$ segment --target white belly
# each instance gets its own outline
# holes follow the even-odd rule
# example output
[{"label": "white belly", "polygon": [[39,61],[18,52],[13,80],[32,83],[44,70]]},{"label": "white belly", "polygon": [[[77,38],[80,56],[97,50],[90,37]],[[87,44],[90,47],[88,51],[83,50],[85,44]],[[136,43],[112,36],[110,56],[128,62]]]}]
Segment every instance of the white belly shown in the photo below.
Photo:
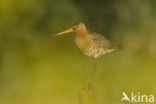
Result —
[{"label": "white belly", "polygon": [[90,48],[83,52],[85,53],[85,54],[91,57],[96,58],[100,57],[105,54],[110,52],[114,51],[114,49],[108,50],[106,50],[102,48],[91,46]]}]

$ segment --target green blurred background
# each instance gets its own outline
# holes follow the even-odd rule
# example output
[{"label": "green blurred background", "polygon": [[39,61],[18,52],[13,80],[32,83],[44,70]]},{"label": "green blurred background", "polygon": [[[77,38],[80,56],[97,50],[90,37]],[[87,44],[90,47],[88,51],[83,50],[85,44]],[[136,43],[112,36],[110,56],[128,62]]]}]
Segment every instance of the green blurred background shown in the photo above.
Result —
[{"label": "green blurred background", "polygon": [[156,96],[156,17],[156,1],[154,0],[76,0],[1,0],[0,3],[0,104],[79,104],[78,93],[83,86],[89,81],[89,77],[93,68],[91,59],[80,52],[77,48],[74,42],[74,33],[72,33],[57,37],[51,36],[66,29],[67,29],[77,22],[81,21],[85,23],[88,29],[92,32],[96,32],[102,34],[115,44],[120,44],[123,46],[123,50],[116,51],[103,56],[98,63],[98,70],[95,83],[103,95],[103,98],[106,104],[120,104],[123,91],[130,95],[131,92],[145,94],[152,94]]}]

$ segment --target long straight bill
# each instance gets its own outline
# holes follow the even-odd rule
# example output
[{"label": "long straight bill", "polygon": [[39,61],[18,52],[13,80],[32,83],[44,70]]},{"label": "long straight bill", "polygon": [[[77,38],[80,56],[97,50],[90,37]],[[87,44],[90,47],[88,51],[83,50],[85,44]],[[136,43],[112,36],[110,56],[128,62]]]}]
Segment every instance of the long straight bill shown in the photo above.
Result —
[{"label": "long straight bill", "polygon": [[55,35],[57,36],[65,34],[71,32],[73,32],[73,29],[71,28],[69,29],[64,31],[57,34]]}]

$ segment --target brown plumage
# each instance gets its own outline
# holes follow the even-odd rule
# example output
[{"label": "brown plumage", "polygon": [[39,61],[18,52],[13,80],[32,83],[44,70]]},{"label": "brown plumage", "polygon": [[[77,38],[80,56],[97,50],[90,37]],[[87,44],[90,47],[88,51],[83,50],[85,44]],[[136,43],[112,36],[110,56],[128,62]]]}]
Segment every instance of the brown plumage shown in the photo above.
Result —
[{"label": "brown plumage", "polygon": [[73,27],[67,30],[66,30],[63,32],[57,34],[55,35],[60,35],[71,32],[76,32],[75,41],[76,44],[81,51],[88,56],[93,57],[95,61],[94,64],[94,69],[92,73],[90,82],[92,83],[95,77],[95,75],[97,67],[97,63],[96,59],[99,57],[100,57],[105,54],[113,51],[117,49],[118,49],[118,47],[114,45],[108,40],[103,36],[99,34],[95,33],[90,33],[89,30],[88,32],[84,23],[80,22],[80,23],[75,24]]},{"label": "brown plumage", "polygon": [[60,35],[71,32],[76,32],[75,41],[76,44],[81,51],[85,54],[91,57],[96,58],[97,58],[109,52],[111,52],[117,49],[117,47],[115,46],[108,40],[103,36],[99,34],[95,33],[90,33],[89,30],[88,32],[84,23],[80,22],[80,23],[75,24],[73,27],[63,32],[57,34],[55,35]]}]

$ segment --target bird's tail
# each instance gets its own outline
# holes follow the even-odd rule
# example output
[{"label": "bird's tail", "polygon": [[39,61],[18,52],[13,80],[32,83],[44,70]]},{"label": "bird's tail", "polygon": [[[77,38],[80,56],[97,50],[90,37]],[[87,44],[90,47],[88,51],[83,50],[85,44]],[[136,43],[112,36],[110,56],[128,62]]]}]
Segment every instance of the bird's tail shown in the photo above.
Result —
[{"label": "bird's tail", "polygon": [[117,44],[116,49],[123,49],[123,46],[122,45],[118,45]]}]

